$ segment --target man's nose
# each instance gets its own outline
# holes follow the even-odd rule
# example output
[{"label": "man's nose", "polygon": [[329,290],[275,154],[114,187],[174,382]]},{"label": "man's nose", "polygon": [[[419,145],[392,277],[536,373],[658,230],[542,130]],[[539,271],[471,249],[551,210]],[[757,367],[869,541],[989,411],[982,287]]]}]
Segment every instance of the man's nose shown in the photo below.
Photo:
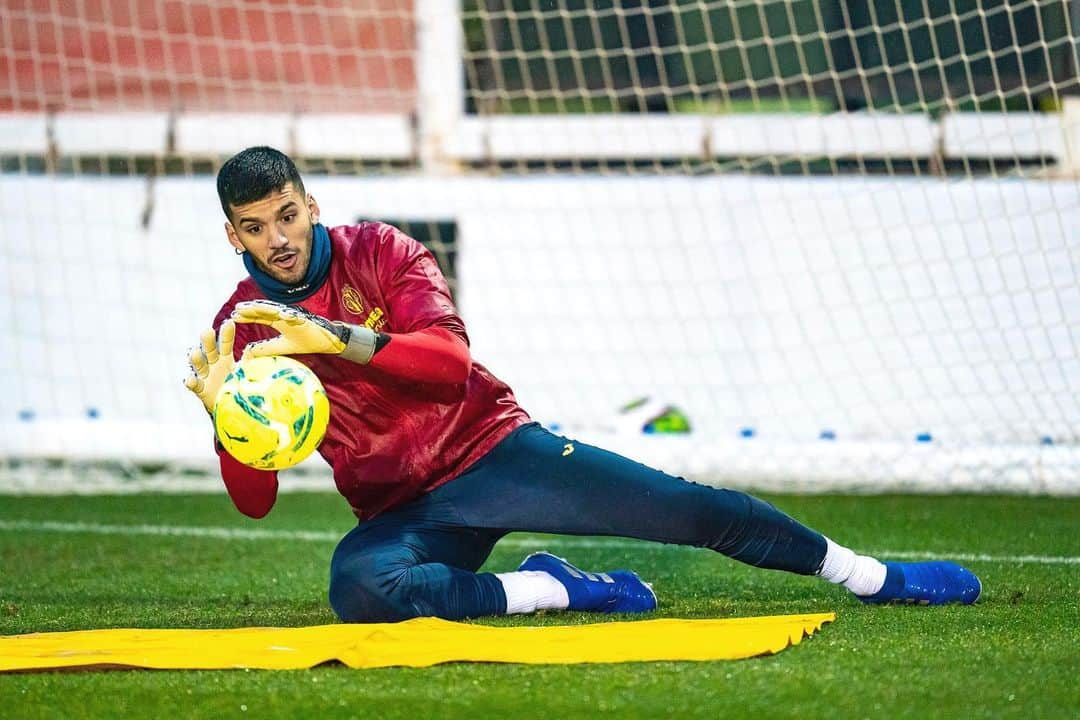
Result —
[{"label": "man's nose", "polygon": [[288,244],[288,238],[282,229],[275,227],[271,239],[270,246],[275,249],[281,248]]}]

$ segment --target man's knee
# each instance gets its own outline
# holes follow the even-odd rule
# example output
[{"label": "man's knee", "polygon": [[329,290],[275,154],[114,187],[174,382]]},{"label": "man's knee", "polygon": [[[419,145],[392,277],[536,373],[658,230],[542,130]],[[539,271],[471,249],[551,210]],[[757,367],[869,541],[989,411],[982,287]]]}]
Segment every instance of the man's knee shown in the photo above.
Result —
[{"label": "man's knee", "polygon": [[416,617],[418,613],[405,598],[409,564],[399,559],[377,555],[355,555],[333,565],[329,589],[329,600],[332,608],[342,621],[353,623],[396,622]]}]

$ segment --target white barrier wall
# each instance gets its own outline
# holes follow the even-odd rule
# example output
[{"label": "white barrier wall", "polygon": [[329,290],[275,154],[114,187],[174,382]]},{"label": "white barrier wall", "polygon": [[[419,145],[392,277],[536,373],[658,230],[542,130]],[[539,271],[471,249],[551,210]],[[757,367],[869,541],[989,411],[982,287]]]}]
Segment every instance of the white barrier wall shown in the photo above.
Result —
[{"label": "white barrier wall", "polygon": [[[359,216],[457,221],[459,305],[469,327],[474,357],[510,383],[530,413],[681,474],[716,481],[808,489],[828,482],[846,486],[1077,491],[1080,464],[1076,446],[1080,415],[1080,188],[1076,182],[1020,180],[585,177],[555,178],[307,178],[328,224],[349,223]],[[0,337],[5,338],[0,367],[16,383],[0,396],[1,456],[210,461],[209,424],[200,406],[182,387],[187,351],[244,271],[225,239],[212,178],[119,179],[0,176],[0,208],[6,221],[0,245]],[[647,393],[685,408],[696,431],[681,439],[596,434],[617,407]]]}]

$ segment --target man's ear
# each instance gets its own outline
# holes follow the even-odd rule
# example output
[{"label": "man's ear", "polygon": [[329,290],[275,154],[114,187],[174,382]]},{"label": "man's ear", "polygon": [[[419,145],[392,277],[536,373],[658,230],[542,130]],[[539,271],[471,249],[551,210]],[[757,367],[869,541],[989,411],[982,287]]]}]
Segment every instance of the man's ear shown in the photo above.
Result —
[{"label": "man's ear", "polygon": [[245,248],[239,239],[235,230],[230,221],[226,221],[224,227],[229,244],[233,246],[237,250],[241,252],[245,251]]},{"label": "man's ear", "polygon": [[307,205],[312,222],[312,224],[316,224],[319,222],[320,214],[320,210],[318,204],[313,195],[308,194],[307,199]]}]

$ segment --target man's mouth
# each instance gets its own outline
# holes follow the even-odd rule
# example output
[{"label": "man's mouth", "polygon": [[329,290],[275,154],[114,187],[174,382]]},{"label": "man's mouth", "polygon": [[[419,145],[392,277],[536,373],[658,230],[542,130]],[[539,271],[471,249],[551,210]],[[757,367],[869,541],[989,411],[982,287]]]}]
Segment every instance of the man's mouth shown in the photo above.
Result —
[{"label": "man's mouth", "polygon": [[283,253],[276,256],[272,259],[271,264],[284,270],[290,270],[295,266],[297,259],[298,253],[292,250],[291,252]]}]

